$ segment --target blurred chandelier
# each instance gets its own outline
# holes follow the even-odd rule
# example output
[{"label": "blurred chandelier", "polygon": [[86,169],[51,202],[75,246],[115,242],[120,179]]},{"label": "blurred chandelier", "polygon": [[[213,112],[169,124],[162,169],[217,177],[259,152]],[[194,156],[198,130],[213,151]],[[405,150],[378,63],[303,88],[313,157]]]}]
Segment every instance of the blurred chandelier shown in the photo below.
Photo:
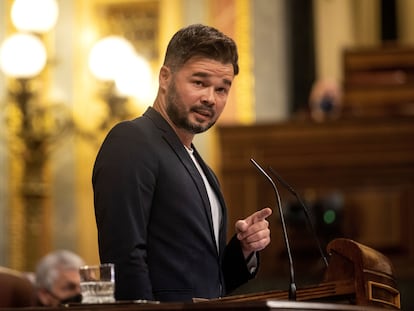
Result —
[{"label": "blurred chandelier", "polygon": [[56,0],[15,0],[12,5],[11,12],[11,19],[18,32],[10,36],[5,40],[0,48],[0,68],[9,79],[9,100],[6,107],[6,122],[9,131],[8,137],[19,137],[27,152],[35,152],[48,143],[55,140],[67,129],[71,126],[71,115],[68,107],[63,105],[47,104],[40,101],[37,93],[43,83],[38,77],[47,65],[47,54],[46,49],[41,39],[42,35],[52,29],[57,21],[58,13],[58,8]]},{"label": "blurred chandelier", "polygon": [[18,157],[12,159],[22,162],[21,183],[18,194],[22,201],[22,224],[17,230],[21,235],[22,245],[18,268],[29,271],[34,268],[36,262],[42,254],[44,239],[41,226],[44,216],[47,196],[49,192],[45,179],[45,170],[51,149],[69,132],[78,134],[92,142],[99,142],[100,134],[104,133],[115,123],[131,117],[136,114],[136,109],[130,105],[129,99],[134,99],[141,103],[145,103],[152,99],[154,92],[150,63],[137,54],[132,44],[122,37],[116,36],[108,36],[96,42],[89,55],[89,70],[101,85],[100,95],[106,111],[98,121],[89,122],[95,125],[91,128],[75,119],[68,105],[47,103],[42,95],[45,77],[44,72],[48,62],[47,51],[43,42],[44,35],[54,27],[59,14],[57,0],[14,0],[11,10],[11,20],[17,31],[4,40],[0,47],[0,68],[7,78],[8,96],[6,103],[1,107],[0,116],[3,120],[2,132],[6,128],[9,149]]},{"label": "blurred chandelier", "polygon": [[39,86],[42,82],[35,79],[46,66],[47,59],[46,50],[41,40],[35,35],[28,33],[18,33],[10,36],[3,43],[0,50],[0,67],[7,77],[15,79],[10,81],[9,94],[9,102],[7,103],[5,116],[10,138],[19,137],[30,152],[36,152],[38,147],[42,146],[55,140],[71,126],[71,117],[69,108],[65,105],[49,104],[40,102],[37,95]]},{"label": "blurred chandelier", "polygon": [[110,127],[113,123],[127,119],[134,115],[135,111],[128,103],[128,99],[132,98],[141,103],[148,102],[152,95],[152,77],[151,68],[147,60],[138,54],[132,44],[124,38],[119,36],[112,35],[103,38],[96,42],[92,48],[89,55],[89,68],[93,76],[102,83],[102,88],[100,95],[106,104],[109,110],[107,115],[112,117],[102,121],[100,128],[104,129]]},{"label": "blurred chandelier", "polygon": [[58,15],[58,8],[56,0],[15,0],[12,5],[11,12],[11,18],[17,32],[6,38],[0,47],[0,68],[7,77],[8,87],[8,97],[1,114],[4,120],[2,129],[6,129],[7,133],[8,145],[13,154],[20,156],[12,161],[22,162],[21,182],[18,194],[22,201],[22,223],[18,229],[21,242],[21,254],[11,254],[20,269],[33,269],[36,262],[42,254],[41,251],[44,238],[41,224],[44,218],[45,202],[48,192],[44,173],[50,150],[58,139],[72,127],[72,119],[70,109],[64,105],[45,103],[39,95],[43,81],[42,73],[47,64],[47,53],[41,37],[54,26]]}]

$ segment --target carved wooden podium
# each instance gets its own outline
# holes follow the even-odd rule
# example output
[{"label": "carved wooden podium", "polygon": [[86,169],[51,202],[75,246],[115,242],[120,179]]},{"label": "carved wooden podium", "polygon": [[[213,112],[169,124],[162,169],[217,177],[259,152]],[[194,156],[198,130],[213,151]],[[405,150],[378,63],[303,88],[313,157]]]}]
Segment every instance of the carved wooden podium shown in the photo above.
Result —
[{"label": "carved wooden podium", "polygon": [[[413,280],[414,229],[412,225],[414,197],[414,117],[396,117],[391,118],[346,118],[331,122],[317,123],[307,120],[292,120],[278,123],[250,125],[228,125],[219,127],[220,151],[219,176],[228,207],[229,223],[233,223],[261,207],[270,206],[275,202],[274,194],[266,179],[252,166],[250,159],[254,158],[264,167],[272,167],[303,196],[306,203],[313,207],[318,200],[331,193],[339,193],[343,204],[337,218],[339,227],[329,238],[322,226],[317,230],[324,246],[330,241],[331,262],[325,281],[317,289],[332,287],[332,292],[339,291],[338,283],[341,278],[345,287],[356,288],[355,284],[345,280],[353,277],[364,286],[363,296],[351,298],[360,302],[362,297],[377,301],[379,293],[392,291],[394,287],[378,286],[378,280],[372,278],[371,283],[364,282],[368,267],[358,267],[369,262],[365,248],[358,244],[347,245],[345,252],[337,251],[343,249],[334,238],[346,237],[379,251],[392,260],[395,266],[394,276],[409,281]],[[321,283],[322,265],[303,217],[293,219],[288,228],[295,255],[295,274],[304,278],[307,285]],[[272,242],[263,252],[259,275],[263,276],[265,286],[270,289],[269,283],[278,278],[281,268],[287,266],[286,251],[280,232],[281,228],[279,218],[269,220],[272,234]],[[281,186],[280,192],[286,206],[285,211],[289,217],[289,202],[295,203],[295,198]],[[317,290],[313,288],[299,289],[298,300],[307,301],[300,295]],[[359,265],[350,261],[359,253],[365,254]],[[340,274],[334,266],[342,266],[349,268]],[[316,268],[308,271],[312,260]],[[318,224],[324,225],[324,219],[320,216]],[[395,303],[391,298],[389,308]],[[393,298],[399,300],[397,292]],[[349,302],[350,296],[344,295]],[[316,207],[313,211],[316,219]],[[405,297],[402,302],[404,308]]]},{"label": "carved wooden podium", "polygon": [[328,251],[331,257],[329,267],[325,275],[325,281],[350,280],[354,285],[352,297],[357,305],[365,305],[388,306],[396,309],[400,309],[400,296],[394,276],[393,278],[394,273],[392,265],[388,258],[371,248],[347,239],[335,239],[328,246]]},{"label": "carved wooden podium", "polygon": [[[392,264],[387,257],[373,249],[356,242],[352,240],[340,238],[332,241],[328,244],[327,249],[330,256],[328,268],[325,273],[324,280],[321,284],[297,289],[297,301],[314,301],[347,304],[362,306],[368,306],[400,310],[400,295],[394,277],[394,272]],[[288,300],[288,292],[276,290],[258,293],[243,295],[230,296],[220,299],[220,301],[247,302],[273,299],[284,300]]]},{"label": "carved wooden podium", "polygon": [[[47,307],[24,308],[33,311],[37,310],[60,311],[64,310],[75,311],[96,311],[100,310],[109,311],[155,311],[162,310],[166,311],[181,310],[203,311],[220,310],[224,311],[231,310],[253,310],[258,311],[279,310],[332,310],[355,311],[377,311],[385,309],[400,310],[400,295],[394,279],[394,273],[392,265],[388,258],[373,249],[351,240],[340,238],[330,242],[327,247],[329,255],[329,264],[322,283],[304,288],[298,288],[296,295],[296,301],[288,301],[288,291],[278,290],[242,295],[234,295],[216,299],[204,300],[196,300],[192,303],[168,303],[133,301],[122,301],[106,304],[73,304],[55,308]],[[3,310],[17,310],[12,308]]]},{"label": "carved wooden podium", "polygon": [[[156,311],[160,310],[169,311],[177,310],[206,311],[219,310],[223,311],[236,310],[242,311],[247,310],[251,311],[288,310],[314,310],[371,311],[378,311],[386,309],[400,310],[400,295],[394,279],[392,265],[388,258],[371,248],[365,246],[352,240],[340,238],[330,242],[327,247],[329,254],[329,264],[322,283],[297,290],[296,301],[288,301],[288,291],[278,290],[242,295],[236,295],[210,300],[196,300],[192,303],[164,303],[135,301],[127,302],[122,301],[110,304],[78,304],[55,308],[47,307],[48,311],[60,311],[64,310],[75,311],[95,311],[99,310],[110,311]],[[29,308],[28,311],[45,310],[45,308]]]}]

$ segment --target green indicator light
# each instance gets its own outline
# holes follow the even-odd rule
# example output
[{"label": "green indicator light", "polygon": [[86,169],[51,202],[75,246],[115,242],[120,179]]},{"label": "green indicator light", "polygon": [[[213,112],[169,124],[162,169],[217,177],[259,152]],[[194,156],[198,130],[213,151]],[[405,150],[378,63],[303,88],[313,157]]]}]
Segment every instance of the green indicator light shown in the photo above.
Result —
[{"label": "green indicator light", "polygon": [[336,217],[336,213],[332,210],[327,210],[329,211],[325,211],[323,215],[323,219],[326,224],[331,224],[335,221]]}]

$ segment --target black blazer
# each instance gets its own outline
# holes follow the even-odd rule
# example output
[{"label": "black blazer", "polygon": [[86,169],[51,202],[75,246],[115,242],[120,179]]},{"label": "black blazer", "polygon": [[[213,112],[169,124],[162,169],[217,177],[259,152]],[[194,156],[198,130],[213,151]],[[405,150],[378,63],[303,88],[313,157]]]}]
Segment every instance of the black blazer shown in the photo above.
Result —
[{"label": "black blazer", "polygon": [[108,134],[97,156],[93,171],[94,204],[98,233],[100,261],[115,263],[116,300],[143,299],[165,301],[189,301],[193,298],[215,298],[224,295],[253,277],[247,269],[239,241],[234,237],[226,246],[226,235],[227,219],[225,203],[216,177],[195,149],[194,154],[219,199],[222,209],[222,222],[220,227],[219,250],[216,245],[208,196],[201,176],[185,148],[174,131],[162,116],[152,108],[148,108],[142,117],[116,125]]}]

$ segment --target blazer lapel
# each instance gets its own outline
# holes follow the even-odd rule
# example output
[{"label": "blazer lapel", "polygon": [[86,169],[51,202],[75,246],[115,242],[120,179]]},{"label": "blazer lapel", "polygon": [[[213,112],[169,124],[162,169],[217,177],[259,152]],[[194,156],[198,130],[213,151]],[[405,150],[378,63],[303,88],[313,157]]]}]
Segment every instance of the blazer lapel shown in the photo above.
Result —
[{"label": "blazer lapel", "polygon": [[[210,228],[210,233],[213,241],[215,241],[210,202],[208,196],[203,180],[191,158],[184,146],[179,139],[175,132],[164,118],[155,110],[150,106],[144,114],[144,115],[151,118],[156,125],[164,132],[163,136],[168,143],[177,155],[180,160],[188,171],[194,182],[202,199],[204,209]],[[205,165],[200,156],[195,152],[198,160],[210,183],[211,183],[209,175],[208,177],[209,172],[205,170]],[[222,198],[220,194],[217,194],[219,199],[222,206]],[[214,190],[217,192],[216,185],[211,184]],[[217,250],[217,246],[213,248]]]},{"label": "blazer lapel", "polygon": [[[221,222],[219,226],[219,240],[220,245],[219,250],[223,250],[226,244],[227,226],[227,218],[225,201],[220,188],[219,182],[214,174],[203,160],[193,145],[194,153],[196,158],[203,170],[206,176],[208,181],[216,194],[220,204],[222,218],[221,216]],[[210,209],[210,219],[211,217],[211,207]]]}]

